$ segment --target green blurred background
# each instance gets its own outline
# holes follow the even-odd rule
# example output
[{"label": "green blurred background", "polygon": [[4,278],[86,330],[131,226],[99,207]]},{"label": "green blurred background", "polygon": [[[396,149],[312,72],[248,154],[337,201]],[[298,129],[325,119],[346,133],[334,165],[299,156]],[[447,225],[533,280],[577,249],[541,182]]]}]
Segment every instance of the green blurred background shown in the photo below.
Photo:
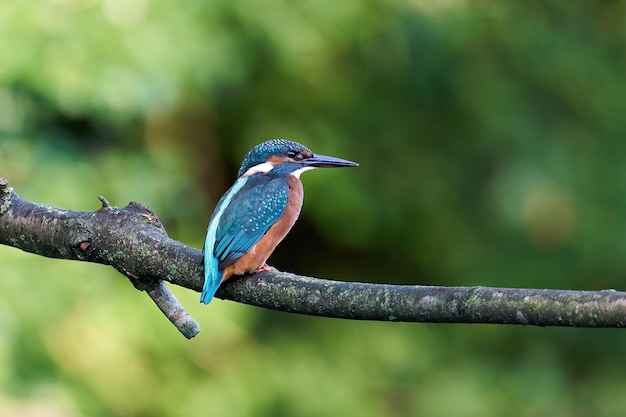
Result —
[{"label": "green blurred background", "polygon": [[[270,261],[281,270],[343,280],[421,284],[583,289],[623,288],[626,275],[626,115],[626,2],[614,1],[560,1],[364,0],[244,1],[214,0],[24,0],[0,4],[0,171],[25,199],[76,210],[97,210],[99,194],[118,207],[139,200],[158,214],[172,237],[200,249],[213,206],[230,184],[245,153],[257,143],[276,136],[300,141],[317,152],[359,161],[359,169],[318,171],[303,175],[307,197],[300,221]],[[42,258],[0,246],[0,415],[5,416],[391,416],[618,416],[626,409],[624,330],[533,328],[508,326],[363,323],[284,314],[219,300],[202,307],[195,292],[173,288],[203,329],[193,341],[184,340],[148,299],[110,267]]]}]

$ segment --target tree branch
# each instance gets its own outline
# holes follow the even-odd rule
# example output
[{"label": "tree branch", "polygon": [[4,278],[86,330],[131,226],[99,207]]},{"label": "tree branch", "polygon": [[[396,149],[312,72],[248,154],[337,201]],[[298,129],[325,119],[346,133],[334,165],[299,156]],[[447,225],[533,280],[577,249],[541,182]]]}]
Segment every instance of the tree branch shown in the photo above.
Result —
[{"label": "tree branch", "polygon": [[[583,291],[466,287],[441,287],[375,284],[333,281],[270,271],[230,280],[217,291],[217,297],[281,311],[346,319],[414,322],[515,324],[545,326],[624,327],[626,320],[626,293],[611,290]],[[133,202],[121,209],[111,205],[101,196],[102,208],[88,213],[65,210],[23,200],[8,185],[8,180],[0,177],[0,243],[47,257],[79,260],[110,265],[129,278],[135,287],[146,292],[174,325],[189,339],[199,333],[199,327],[165,286],[163,280],[199,292],[203,285],[202,252],[169,238],[157,216],[144,205]]]}]

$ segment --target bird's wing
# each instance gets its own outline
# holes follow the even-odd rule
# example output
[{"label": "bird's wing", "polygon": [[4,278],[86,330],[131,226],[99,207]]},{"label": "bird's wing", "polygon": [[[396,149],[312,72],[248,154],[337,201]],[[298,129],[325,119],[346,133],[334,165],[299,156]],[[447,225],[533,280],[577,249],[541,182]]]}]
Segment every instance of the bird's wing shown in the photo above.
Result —
[{"label": "bird's wing", "polygon": [[235,196],[247,183],[250,178],[239,178],[227,192],[222,197],[218,203],[210,220],[203,250],[204,255],[203,259],[204,267],[204,283],[200,301],[207,305],[210,302],[221,283],[222,278],[222,274],[218,266],[219,262],[214,255],[214,249],[216,242],[217,229],[222,215]]},{"label": "bird's wing", "polygon": [[219,261],[218,268],[222,270],[233,263],[251,249],[283,214],[288,201],[288,186],[286,182],[279,179],[272,179],[268,181],[262,175],[249,177],[246,183],[232,198],[229,204],[225,207],[218,224],[213,252],[214,257]]},{"label": "bird's wing", "polygon": [[208,304],[221,284],[223,269],[234,262],[250,250],[282,215],[287,204],[289,189],[286,183],[278,179],[268,179],[260,175],[254,175],[249,177],[239,178],[235,183],[220,200],[210,221],[204,247],[204,271],[205,279],[201,298],[201,302]]}]

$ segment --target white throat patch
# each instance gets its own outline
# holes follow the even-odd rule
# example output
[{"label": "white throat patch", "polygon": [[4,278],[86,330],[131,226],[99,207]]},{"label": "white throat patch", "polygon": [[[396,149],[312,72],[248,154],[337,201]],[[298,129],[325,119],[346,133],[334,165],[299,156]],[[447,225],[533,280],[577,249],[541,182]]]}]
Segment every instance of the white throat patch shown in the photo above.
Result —
[{"label": "white throat patch", "polygon": [[299,178],[302,173],[309,170],[315,169],[316,167],[309,166],[298,169],[290,174],[294,176],[294,177]]}]

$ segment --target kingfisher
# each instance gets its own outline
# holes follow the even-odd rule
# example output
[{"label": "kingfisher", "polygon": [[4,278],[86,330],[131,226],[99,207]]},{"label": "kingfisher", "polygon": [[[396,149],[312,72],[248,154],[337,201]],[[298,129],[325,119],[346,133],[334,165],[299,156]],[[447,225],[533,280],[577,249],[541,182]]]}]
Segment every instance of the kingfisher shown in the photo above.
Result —
[{"label": "kingfisher", "polygon": [[273,139],[255,146],[245,157],[240,168],[235,182],[219,201],[210,220],[204,246],[204,273],[205,279],[200,301],[205,304],[209,303],[220,285],[232,276],[274,269],[266,264],[267,259],[290,230],[299,216],[303,202],[303,188],[300,178],[301,173],[316,168],[355,167],[357,163],[342,159],[313,153],[305,146],[296,142],[282,139]]}]

